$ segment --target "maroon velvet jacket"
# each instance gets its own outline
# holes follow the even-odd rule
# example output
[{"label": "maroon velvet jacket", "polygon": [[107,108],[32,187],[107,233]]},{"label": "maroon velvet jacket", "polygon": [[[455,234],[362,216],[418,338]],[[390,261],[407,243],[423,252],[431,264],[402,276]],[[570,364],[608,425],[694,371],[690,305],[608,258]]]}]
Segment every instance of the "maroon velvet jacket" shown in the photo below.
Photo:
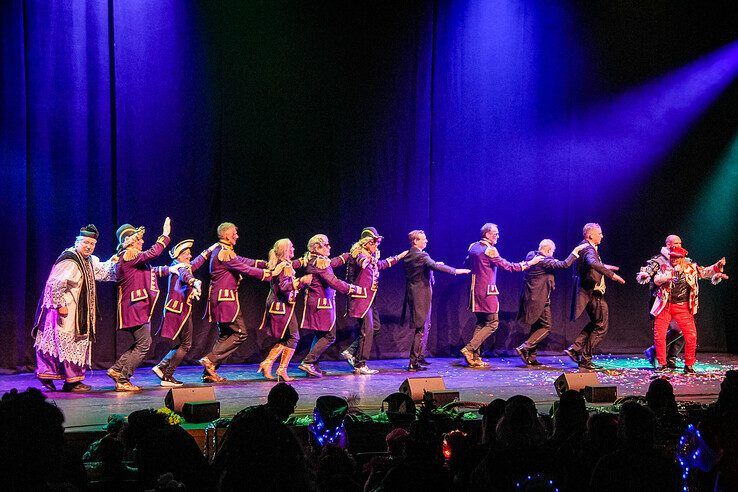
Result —
[{"label": "maroon velvet jacket", "polygon": [[[168,267],[158,267],[162,270],[160,276],[169,275],[168,284],[168,290],[164,308],[162,320],[157,333],[164,337],[172,339],[176,338],[192,313],[192,302],[191,297],[195,278],[192,273],[202,266],[210,254],[210,250],[206,250],[191,261],[189,268],[182,267],[179,271],[179,275],[170,273]],[[175,259],[170,266],[177,264]]]},{"label": "maroon velvet jacket", "polygon": [[272,276],[270,283],[270,291],[266,300],[266,309],[259,330],[268,329],[271,336],[278,338],[284,337],[286,330],[294,315],[297,293],[305,287],[300,285],[294,271],[304,265],[302,259],[296,259],[285,265],[279,266],[275,269],[278,273]]},{"label": "maroon velvet jacket", "polygon": [[267,263],[263,261],[246,258],[236,255],[231,246],[222,242],[213,251],[210,261],[210,269],[211,281],[209,289],[206,315],[208,320],[220,323],[231,323],[235,321],[240,311],[240,302],[238,296],[238,287],[244,274],[264,281],[271,277],[271,273],[263,268]]},{"label": "maroon velvet jacket", "polygon": [[348,273],[347,280],[363,288],[363,292],[351,294],[348,300],[347,316],[357,318],[363,318],[371,307],[377,294],[378,286],[379,271],[396,265],[399,261],[396,255],[386,259],[376,260],[371,257],[368,252],[361,251],[356,257],[351,256],[349,260]]},{"label": "maroon velvet jacket", "polygon": [[509,262],[500,256],[495,247],[488,241],[483,239],[470,245],[466,261],[471,272],[470,299],[470,308],[472,312],[487,313],[499,313],[498,289],[496,283],[497,267],[510,271],[524,271],[528,266],[526,262],[516,263]]},{"label": "maroon velvet jacket", "polygon": [[160,292],[157,283],[157,271],[148,264],[149,261],[159,256],[170,242],[170,238],[166,236],[159,236],[154,244],[147,251],[137,251],[131,248],[122,253],[116,267],[116,272],[118,292],[118,330],[142,325],[150,322],[151,316]]},{"label": "maroon velvet jacket", "polygon": [[332,259],[319,255],[311,253],[307,262],[306,273],[314,275],[305,292],[305,303],[300,327],[320,331],[330,331],[335,323],[336,316],[335,303],[335,290],[345,294],[361,293],[365,290],[358,286],[347,283],[337,278],[333,272],[333,268],[347,262],[349,254],[345,253]]}]

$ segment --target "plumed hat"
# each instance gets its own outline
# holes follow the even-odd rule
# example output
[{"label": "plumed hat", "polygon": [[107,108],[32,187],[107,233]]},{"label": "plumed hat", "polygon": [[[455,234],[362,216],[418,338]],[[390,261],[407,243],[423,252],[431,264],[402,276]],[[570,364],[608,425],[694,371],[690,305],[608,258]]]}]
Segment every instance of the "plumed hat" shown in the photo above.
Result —
[{"label": "plumed hat", "polygon": [[180,242],[170,249],[169,255],[172,259],[176,259],[179,255],[187,249],[193,248],[194,240],[192,239],[187,239]]},{"label": "plumed hat", "polygon": [[142,226],[137,228],[129,224],[122,224],[116,232],[116,236],[119,243],[118,248],[119,251],[125,248],[130,244],[132,236],[138,235],[139,234],[143,235],[146,229]]},{"label": "plumed hat", "polygon": [[366,227],[362,230],[360,238],[362,239],[367,238],[371,238],[377,240],[382,240],[383,236],[379,235],[375,227]]}]

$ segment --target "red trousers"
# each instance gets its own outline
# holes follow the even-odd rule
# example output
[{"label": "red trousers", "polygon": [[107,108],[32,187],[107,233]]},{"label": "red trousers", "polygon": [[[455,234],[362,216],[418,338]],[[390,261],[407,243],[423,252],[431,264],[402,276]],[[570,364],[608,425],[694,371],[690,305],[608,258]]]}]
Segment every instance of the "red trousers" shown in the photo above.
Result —
[{"label": "red trousers", "polygon": [[673,319],[682,333],[685,341],[685,365],[692,366],[696,360],[696,352],[697,338],[696,327],[693,315],[690,310],[687,302],[681,303],[668,303],[660,313],[654,318],[654,343],[658,362],[661,366],[666,364],[666,334],[671,320]]}]

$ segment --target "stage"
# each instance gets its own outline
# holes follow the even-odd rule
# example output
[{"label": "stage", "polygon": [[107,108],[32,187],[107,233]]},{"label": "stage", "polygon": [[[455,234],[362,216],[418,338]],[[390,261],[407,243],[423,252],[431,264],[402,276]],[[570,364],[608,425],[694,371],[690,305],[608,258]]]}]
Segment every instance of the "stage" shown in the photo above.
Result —
[{"label": "stage", "polygon": [[[490,369],[468,369],[461,359],[431,359],[429,370],[416,373],[405,372],[407,361],[398,359],[371,361],[370,366],[381,372],[371,376],[354,375],[345,361],[325,361],[320,366],[330,374],[322,379],[307,378],[292,364],[290,373],[295,379],[293,383],[300,396],[296,413],[305,414],[311,411],[317,396],[331,394],[359,399],[358,408],[369,414],[378,413],[383,398],[396,391],[406,377],[443,376],[447,388],[460,391],[461,400],[486,403],[495,398],[506,398],[520,393],[535,399],[540,412],[547,412],[557,396],[552,383],[563,372],[577,371],[574,365],[566,356],[543,356],[539,359],[545,364],[539,368],[526,368],[518,358],[489,358]],[[115,393],[112,383],[103,370],[90,371],[86,380],[94,389],[86,394],[65,393],[60,391],[45,393],[64,412],[66,432],[100,432],[110,414],[127,414],[138,409],[162,407],[167,391],[148,367],[141,367],[132,380],[144,389],[137,393]],[[669,375],[678,400],[706,403],[716,400],[725,371],[738,368],[738,355],[701,353],[696,367],[697,375],[685,376],[679,372]],[[263,403],[273,383],[256,374],[257,364],[249,365],[224,365],[219,372],[230,380],[226,383],[216,385],[215,394],[221,405],[221,417],[230,417],[246,406]],[[644,395],[654,373],[646,359],[637,355],[597,356],[595,361],[606,369],[598,373],[601,384],[617,385],[618,396]],[[0,377],[0,394],[15,388],[41,387],[32,372]],[[176,376],[188,385],[199,385],[200,367],[189,366],[178,369]]]}]

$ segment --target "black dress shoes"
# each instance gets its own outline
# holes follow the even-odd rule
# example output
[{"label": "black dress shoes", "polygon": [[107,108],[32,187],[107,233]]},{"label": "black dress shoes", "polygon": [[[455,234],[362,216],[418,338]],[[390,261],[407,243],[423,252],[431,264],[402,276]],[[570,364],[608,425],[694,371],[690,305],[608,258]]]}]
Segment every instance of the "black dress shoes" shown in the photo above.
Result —
[{"label": "black dress shoes", "polygon": [[565,355],[566,355],[574,362],[578,364],[580,364],[580,353],[572,348],[573,347],[569,347],[563,351]]},{"label": "black dress shoes", "polygon": [[56,391],[56,387],[54,381],[55,380],[43,378],[38,378],[39,381],[46,390],[51,391]]},{"label": "black dress shoes", "polygon": [[412,372],[424,371],[428,369],[417,362],[414,363],[410,363],[407,368],[407,371]]}]

